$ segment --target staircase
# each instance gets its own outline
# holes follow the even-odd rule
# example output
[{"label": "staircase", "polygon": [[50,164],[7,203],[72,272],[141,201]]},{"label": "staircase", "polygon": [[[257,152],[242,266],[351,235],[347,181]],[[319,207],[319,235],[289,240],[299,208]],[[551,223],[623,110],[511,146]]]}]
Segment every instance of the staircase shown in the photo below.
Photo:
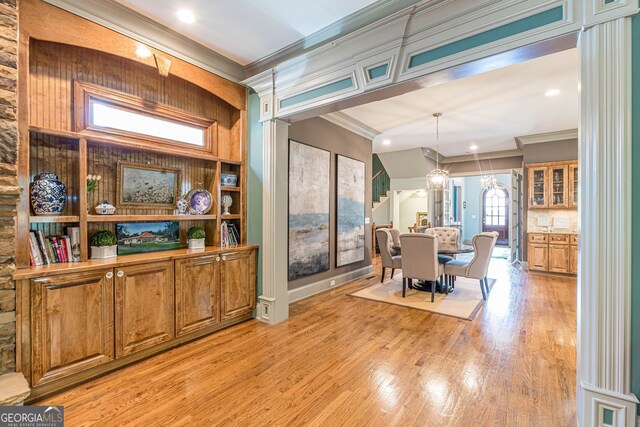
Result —
[{"label": "staircase", "polygon": [[372,179],[372,206],[374,211],[380,206],[388,200],[390,187],[390,178],[378,156],[374,153],[373,158],[373,169],[375,172]]}]

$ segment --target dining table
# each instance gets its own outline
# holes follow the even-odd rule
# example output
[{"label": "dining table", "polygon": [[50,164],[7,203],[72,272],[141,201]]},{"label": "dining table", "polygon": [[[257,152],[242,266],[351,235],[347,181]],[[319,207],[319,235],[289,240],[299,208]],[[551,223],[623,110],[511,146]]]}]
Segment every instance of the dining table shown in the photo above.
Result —
[{"label": "dining table", "polygon": [[[444,243],[438,245],[438,255],[453,256],[458,254],[469,253],[475,252],[473,246],[459,243]],[[419,281],[412,285],[411,288],[420,291],[427,292],[431,292],[431,287],[435,285],[437,293],[445,293],[445,284],[438,280],[434,281]],[[393,243],[392,247],[398,255],[401,254],[401,246]],[[451,293],[454,289],[450,284],[449,289],[446,293]]]}]

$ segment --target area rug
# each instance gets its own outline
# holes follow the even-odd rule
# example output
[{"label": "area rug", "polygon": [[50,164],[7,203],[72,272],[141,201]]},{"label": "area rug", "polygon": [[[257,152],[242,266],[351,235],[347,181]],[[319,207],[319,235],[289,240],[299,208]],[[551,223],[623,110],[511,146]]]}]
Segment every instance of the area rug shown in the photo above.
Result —
[{"label": "area rug", "polygon": [[[401,276],[395,279],[369,286],[350,295],[357,297],[416,309],[472,321],[483,304],[482,294],[478,280],[458,277],[453,292],[446,294],[435,293],[435,301],[431,304],[431,293],[419,291],[407,288],[407,294],[405,298],[402,297],[402,281]],[[492,289],[497,280],[488,278],[489,289]]]}]

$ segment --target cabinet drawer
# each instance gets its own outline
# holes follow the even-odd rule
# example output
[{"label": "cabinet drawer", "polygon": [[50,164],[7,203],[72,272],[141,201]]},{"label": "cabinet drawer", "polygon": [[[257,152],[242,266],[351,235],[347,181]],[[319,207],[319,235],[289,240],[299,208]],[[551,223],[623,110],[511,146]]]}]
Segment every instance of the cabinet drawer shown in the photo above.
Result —
[{"label": "cabinet drawer", "polygon": [[574,235],[570,235],[570,244],[573,245],[578,245],[578,235],[576,234]]},{"label": "cabinet drawer", "polygon": [[561,244],[559,245],[565,244],[569,244],[569,236],[565,234],[550,234],[549,237],[549,243],[552,244]]},{"label": "cabinet drawer", "polygon": [[548,235],[546,234],[541,234],[529,233],[528,237],[528,241],[532,243],[544,243],[548,242]]}]

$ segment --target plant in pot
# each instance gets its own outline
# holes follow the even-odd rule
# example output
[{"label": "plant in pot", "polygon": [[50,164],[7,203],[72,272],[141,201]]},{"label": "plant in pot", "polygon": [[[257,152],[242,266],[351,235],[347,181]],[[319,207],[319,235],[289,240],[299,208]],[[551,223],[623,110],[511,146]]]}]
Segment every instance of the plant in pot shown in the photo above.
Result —
[{"label": "plant in pot", "polygon": [[189,229],[187,233],[188,241],[188,249],[203,249],[205,246],[205,233],[204,229],[198,226],[194,226]]},{"label": "plant in pot", "polygon": [[100,230],[91,236],[91,259],[102,259],[117,257],[117,237],[113,232],[106,230]]}]

